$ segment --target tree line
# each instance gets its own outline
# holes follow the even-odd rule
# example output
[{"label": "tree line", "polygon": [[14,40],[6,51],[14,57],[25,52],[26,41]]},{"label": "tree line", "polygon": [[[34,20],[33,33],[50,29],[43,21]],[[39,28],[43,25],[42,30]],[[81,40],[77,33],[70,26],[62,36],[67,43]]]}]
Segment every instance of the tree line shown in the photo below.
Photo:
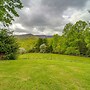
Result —
[{"label": "tree line", "polygon": [[82,21],[80,20],[78,21],[74,24],[70,23],[66,24],[63,30],[63,34],[60,36],[57,34],[53,36],[50,40],[45,38],[43,38],[45,39],[39,38],[35,45],[30,52],[36,52],[51,53],[56,53],[70,55],[79,55],[86,56],[90,56],[90,23],[88,22]]}]

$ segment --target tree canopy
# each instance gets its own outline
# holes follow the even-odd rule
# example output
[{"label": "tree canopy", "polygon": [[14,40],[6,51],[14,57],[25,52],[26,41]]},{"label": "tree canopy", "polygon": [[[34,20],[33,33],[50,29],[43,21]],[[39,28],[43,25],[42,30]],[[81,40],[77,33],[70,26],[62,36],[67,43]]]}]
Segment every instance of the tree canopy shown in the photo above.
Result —
[{"label": "tree canopy", "polygon": [[4,27],[5,25],[5,27],[10,25],[11,23],[12,25],[12,21],[14,20],[14,17],[18,17],[19,16],[16,10],[17,9],[21,9],[23,6],[20,0],[0,0],[0,22]]}]

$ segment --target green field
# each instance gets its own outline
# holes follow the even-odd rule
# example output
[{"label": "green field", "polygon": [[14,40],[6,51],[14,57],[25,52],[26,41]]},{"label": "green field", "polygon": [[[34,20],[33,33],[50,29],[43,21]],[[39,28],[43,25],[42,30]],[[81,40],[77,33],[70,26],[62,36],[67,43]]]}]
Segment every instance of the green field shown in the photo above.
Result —
[{"label": "green field", "polygon": [[0,90],[90,90],[90,58],[83,57],[71,56],[64,55],[52,54],[39,54],[35,53],[37,54],[28,54],[20,55],[18,58],[18,60],[13,60],[7,61],[9,60],[3,61],[1,59],[0,64]]}]

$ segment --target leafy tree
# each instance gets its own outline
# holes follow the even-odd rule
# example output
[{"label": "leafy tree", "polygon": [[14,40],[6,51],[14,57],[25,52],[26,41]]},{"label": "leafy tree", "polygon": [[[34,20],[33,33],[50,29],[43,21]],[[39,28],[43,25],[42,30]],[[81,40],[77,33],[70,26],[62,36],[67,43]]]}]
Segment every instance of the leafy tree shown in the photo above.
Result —
[{"label": "leafy tree", "polygon": [[34,47],[35,52],[39,52],[40,50],[40,45],[44,44],[43,43],[43,39],[41,38],[40,37],[37,41],[35,46]]},{"label": "leafy tree", "polygon": [[74,36],[75,40],[74,40],[76,45],[78,48],[80,52],[80,54],[85,55],[86,51],[87,51],[86,44],[84,38],[85,40],[84,35],[84,31],[86,30],[87,24],[85,21],[81,21],[81,20],[77,22],[76,23],[73,28],[74,28],[75,34],[74,32]]},{"label": "leafy tree", "polygon": [[12,33],[12,32],[9,31],[4,29],[5,30],[0,30],[0,57],[3,53],[3,57],[0,59],[6,59],[8,60],[13,59],[11,60],[16,59],[18,49],[18,45]]},{"label": "leafy tree", "polygon": [[65,25],[63,32],[64,35],[67,35],[68,31],[72,28],[73,24],[71,23],[69,23]]},{"label": "leafy tree", "polygon": [[40,52],[40,46],[43,44],[47,45],[47,39],[45,38],[39,38],[36,43],[33,49],[35,53],[36,52]]},{"label": "leafy tree", "polygon": [[53,49],[53,52],[56,53],[57,53],[57,49],[56,49],[59,43],[59,35],[57,34],[56,33],[53,37],[52,45]]},{"label": "leafy tree", "polygon": [[47,38],[43,38],[43,44],[48,45],[48,43]]},{"label": "leafy tree", "polygon": [[59,53],[64,54],[66,50],[67,46],[67,41],[66,43],[67,39],[63,34],[61,37],[60,35],[59,44]]},{"label": "leafy tree", "polygon": [[43,45],[40,45],[40,52],[42,53],[46,53],[47,47],[45,44],[41,44]]},{"label": "leafy tree", "polygon": [[87,50],[86,55],[89,56],[90,56],[90,27],[86,28],[87,29],[83,32],[85,32],[85,39]]},{"label": "leafy tree", "polygon": [[11,22],[14,20],[14,16],[17,17],[19,16],[16,10],[17,9],[21,9],[23,6],[20,0],[0,0],[0,21],[4,26],[8,26],[13,23]]},{"label": "leafy tree", "polygon": [[52,53],[53,52],[53,48],[52,45],[48,45],[46,49],[47,49],[46,52],[48,53]]},{"label": "leafy tree", "polygon": [[66,40],[64,44],[65,49],[66,47],[65,54],[71,54],[78,55],[80,52],[81,55],[85,55],[87,50],[86,45],[84,38],[84,32],[87,26],[87,23],[85,21],[81,21],[81,20],[77,22],[73,25],[70,24],[70,23],[65,26],[64,31],[63,37],[67,39]]}]

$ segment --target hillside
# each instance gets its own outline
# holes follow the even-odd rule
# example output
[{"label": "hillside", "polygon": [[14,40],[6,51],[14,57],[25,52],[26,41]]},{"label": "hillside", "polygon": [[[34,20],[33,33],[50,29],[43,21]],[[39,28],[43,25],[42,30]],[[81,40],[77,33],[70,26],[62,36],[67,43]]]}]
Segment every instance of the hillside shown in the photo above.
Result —
[{"label": "hillside", "polygon": [[20,38],[26,38],[34,36],[34,37],[43,38],[52,38],[52,35],[39,35],[27,34],[24,34],[20,35],[15,35],[15,37]]}]

